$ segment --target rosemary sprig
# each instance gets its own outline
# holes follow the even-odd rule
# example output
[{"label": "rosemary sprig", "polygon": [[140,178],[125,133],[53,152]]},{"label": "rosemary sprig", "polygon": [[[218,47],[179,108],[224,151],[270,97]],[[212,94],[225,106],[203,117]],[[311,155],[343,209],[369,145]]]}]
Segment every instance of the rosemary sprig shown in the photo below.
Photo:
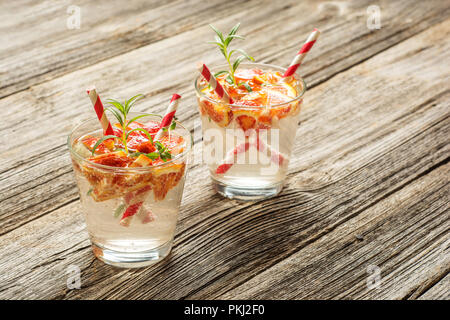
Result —
[{"label": "rosemary sprig", "polygon": [[[225,58],[229,67],[229,70],[224,70],[217,72],[214,76],[216,77],[223,74],[229,74],[226,78],[227,82],[233,85],[239,86],[238,85],[234,76],[235,72],[239,66],[242,61],[246,59],[250,61],[254,61],[254,58],[241,49],[235,49],[229,50],[229,45],[233,39],[245,39],[244,37],[236,34],[240,26],[240,22],[232,28],[226,37],[216,28],[212,25],[209,26],[216,32],[215,41],[209,42],[210,43],[217,45]],[[241,53],[236,59],[237,60],[232,61],[232,56],[237,53]]]},{"label": "rosemary sprig", "polygon": [[136,157],[140,155],[144,155],[151,159],[151,160],[155,160],[159,158],[165,162],[173,158],[169,150],[163,144],[158,141],[155,141],[154,144],[156,150],[155,152],[147,153],[139,152],[135,152],[131,154],[132,157]]},{"label": "rosemary sprig", "polygon": [[164,162],[169,160],[173,157],[172,156],[170,152],[164,145],[157,141],[156,140],[155,144],[154,144],[161,158]]},{"label": "rosemary sprig", "polygon": [[142,94],[138,94],[129,99],[122,103],[114,99],[108,99],[107,104],[111,106],[106,108],[106,110],[110,111],[116,118],[119,122],[122,128],[122,135],[121,139],[123,144],[125,148],[125,153],[128,154],[127,140],[128,136],[127,131],[127,127],[133,122],[146,115],[141,115],[134,118],[128,121],[127,120],[127,116],[133,104],[144,96]]},{"label": "rosemary sprig", "polygon": [[[92,155],[94,155],[96,150],[100,144],[109,139],[118,139],[124,147],[124,149],[119,149],[132,157],[136,157],[143,154],[153,160],[161,158],[164,162],[172,158],[170,151],[163,145],[159,142],[154,142],[149,132],[143,128],[135,128],[131,130],[127,129],[132,123],[143,117],[151,115],[152,114],[143,114],[135,117],[129,120],[127,118],[129,111],[134,104],[144,96],[142,94],[138,94],[127,100],[122,103],[114,99],[108,99],[107,102],[108,107],[104,108],[108,111],[111,112],[120,124],[122,128],[122,133],[121,137],[113,135],[107,135],[100,138],[92,148]],[[143,132],[158,152],[146,153],[136,152],[130,153],[127,144],[128,139],[131,133],[138,131]],[[175,129],[176,124],[174,120],[169,129],[170,130]]]}]

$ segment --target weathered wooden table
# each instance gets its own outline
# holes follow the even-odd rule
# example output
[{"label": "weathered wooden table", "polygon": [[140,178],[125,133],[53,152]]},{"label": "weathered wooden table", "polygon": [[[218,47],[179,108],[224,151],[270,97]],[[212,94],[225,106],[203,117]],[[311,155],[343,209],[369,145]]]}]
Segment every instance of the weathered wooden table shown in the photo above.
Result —
[{"label": "weathered wooden table", "polygon": [[[0,109],[0,298],[104,299],[236,299],[311,299],[316,298],[449,299],[449,219],[450,91],[450,7],[448,1],[207,1],[77,1],[66,1],[4,1],[0,6]],[[300,70],[308,84],[287,185],[279,197],[254,203],[240,203],[224,199],[212,191],[205,165],[198,163],[190,165],[173,252],[164,262],[148,268],[129,270],[110,267],[93,258],[65,141],[73,124],[94,114],[84,89],[94,83],[104,97],[125,98],[142,92],[146,96],[136,109],[164,113],[169,95],[178,91],[184,98],[177,115],[192,130],[200,125],[193,89],[196,63],[200,60],[212,65],[223,61],[217,50],[205,42],[214,37],[207,22],[226,30],[239,21],[243,23],[240,32],[248,37],[241,45],[259,61],[286,66],[314,26],[322,30],[322,35]],[[81,289],[68,289],[66,284],[72,267],[81,269]],[[379,5],[381,28],[377,28],[377,8],[369,5]],[[80,29],[76,24],[77,8],[81,12]],[[195,145],[202,143],[197,135]]]}]

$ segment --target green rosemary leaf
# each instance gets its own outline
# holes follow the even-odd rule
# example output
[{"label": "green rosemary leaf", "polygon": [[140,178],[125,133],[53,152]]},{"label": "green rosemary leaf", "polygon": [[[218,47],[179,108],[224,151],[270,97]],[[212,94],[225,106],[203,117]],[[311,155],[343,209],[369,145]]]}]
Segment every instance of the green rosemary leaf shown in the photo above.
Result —
[{"label": "green rosemary leaf", "polygon": [[128,114],[130,109],[134,104],[137,101],[143,98],[145,96],[142,94],[138,94],[127,100],[126,100],[124,108],[125,113]]},{"label": "green rosemary leaf", "polygon": [[88,196],[90,196],[92,194],[93,190],[93,188],[90,188],[86,194]]},{"label": "green rosemary leaf", "polygon": [[252,88],[251,87],[248,83],[244,82],[242,82],[237,85],[240,86],[242,85],[246,88],[248,92],[252,92]]},{"label": "green rosemary leaf", "polygon": [[158,159],[160,155],[158,154],[160,153],[155,152],[144,154],[152,160],[154,160]]},{"label": "green rosemary leaf", "polygon": [[227,61],[229,60],[229,58],[227,54],[226,49],[224,47],[220,47],[219,49]]},{"label": "green rosemary leaf", "polygon": [[238,35],[229,35],[228,38],[237,39],[245,40],[245,37]]},{"label": "green rosemary leaf", "polygon": [[216,72],[214,75],[215,79],[216,78],[221,75],[223,74],[227,74],[229,72],[227,71],[218,71],[220,72]]},{"label": "green rosemary leaf", "polygon": [[231,37],[227,37],[224,42],[224,46],[225,48],[228,47],[228,46],[232,40],[233,38]]},{"label": "green rosemary leaf", "polygon": [[154,144],[158,151],[162,152],[165,148],[163,144],[158,141],[154,141],[156,142]]},{"label": "green rosemary leaf", "polygon": [[211,41],[207,42],[207,43],[216,45],[222,48],[223,48],[223,43],[215,41]]},{"label": "green rosemary leaf", "polygon": [[240,49],[233,49],[235,50],[231,50],[229,54],[230,56],[234,53],[237,52],[241,53],[244,57],[250,61],[255,61],[255,59],[251,56],[247,54],[244,50]]},{"label": "green rosemary leaf", "polygon": [[234,75],[234,73],[237,69],[241,62],[245,59],[247,58],[244,56],[239,56],[235,61],[233,64],[232,69],[233,73]]},{"label": "green rosemary leaf", "polygon": [[230,31],[228,35],[229,36],[235,35],[240,26],[240,23],[237,23]]},{"label": "green rosemary leaf", "polygon": [[111,105],[115,107],[119,110],[122,115],[126,115],[125,114],[124,106],[119,101],[112,99],[107,99],[107,104]]},{"label": "green rosemary leaf", "polygon": [[[240,23],[238,23],[232,28],[224,42],[225,46],[228,46],[231,41],[235,38],[241,37],[235,35],[238,29],[239,29]],[[243,38],[242,36],[241,38]]]},{"label": "green rosemary leaf", "polygon": [[136,151],[137,152],[130,153],[129,156],[135,158],[142,154],[144,154],[144,153]]},{"label": "green rosemary leaf", "polygon": [[224,42],[224,39],[222,33],[215,27],[211,24],[208,25],[212,28],[219,38],[220,38],[221,42]]},{"label": "green rosemary leaf", "polygon": [[[244,37],[236,34],[240,26],[240,23],[237,23],[229,32],[225,39],[222,33],[218,29],[211,25],[210,26],[214,31],[216,33],[215,38],[216,42],[209,42],[217,45],[220,51],[225,58],[228,64],[230,70],[228,71],[229,77],[226,78],[226,81],[232,85],[236,85],[234,74],[238,67],[241,62],[245,59],[252,61],[254,61],[254,58],[247,54],[244,50],[240,49],[236,49],[229,51],[229,45],[233,39],[245,39]],[[233,63],[231,60],[232,55],[237,52],[242,53]]]},{"label": "green rosemary leaf", "polygon": [[160,156],[163,161],[166,162],[172,158],[172,156],[170,152],[166,151],[167,152],[160,153]]},{"label": "green rosemary leaf", "polygon": [[115,139],[117,138],[117,136],[111,135],[107,135],[105,136],[104,136],[97,141],[92,150],[92,155],[96,154],[95,153],[95,151],[102,142],[104,141],[112,138]]},{"label": "green rosemary leaf", "polygon": [[123,204],[121,204],[115,209],[114,213],[114,217],[116,218],[120,215],[122,214],[125,209],[126,205],[122,203]]},{"label": "green rosemary leaf", "polygon": [[151,160],[155,160],[155,159],[159,158],[159,153],[157,152],[148,153],[139,152],[135,152],[130,154],[130,156],[134,158],[139,156],[140,155],[144,155],[151,159]]},{"label": "green rosemary leaf", "polygon": [[106,107],[105,109],[111,112],[121,125],[123,128],[123,120],[121,114],[115,109],[111,107]]}]

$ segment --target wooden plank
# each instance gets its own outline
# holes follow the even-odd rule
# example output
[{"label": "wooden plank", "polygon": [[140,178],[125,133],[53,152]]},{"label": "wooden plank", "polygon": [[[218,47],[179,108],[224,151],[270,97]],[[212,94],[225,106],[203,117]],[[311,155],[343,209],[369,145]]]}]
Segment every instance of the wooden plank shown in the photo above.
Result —
[{"label": "wooden plank", "polygon": [[[448,105],[449,97],[445,84],[449,74],[437,67],[449,60],[448,23],[442,23],[325,82],[311,90],[305,104],[303,123],[298,130],[299,141],[295,147],[295,154],[303,155],[293,161],[286,189],[279,198],[248,204],[240,204],[222,199],[211,190],[204,167],[195,165],[189,175],[173,253],[167,262],[141,270],[117,270],[94,260],[87,243],[86,235],[76,232],[67,242],[58,240],[68,232],[61,224],[82,223],[77,201],[70,204],[4,235],[0,240],[2,247],[20,240],[49,248],[39,256],[25,247],[10,247],[2,251],[0,270],[2,277],[0,297],[30,297],[32,288],[44,298],[177,298],[218,297],[307,246],[336,228],[400,191],[412,181],[421,181],[433,173],[446,178],[449,151],[448,136],[450,129]],[[431,176],[431,190],[422,196],[425,202],[435,203],[435,222],[423,226],[422,232],[427,233],[446,225],[435,225],[443,221],[442,191],[437,190],[444,180]],[[64,270],[71,264],[78,264],[82,271],[82,290],[66,291]],[[421,245],[427,244],[434,248],[439,240],[425,237]],[[20,270],[9,272],[11,265],[21,265]],[[374,89],[361,94],[360,86]],[[419,67],[415,61],[423,61]]]},{"label": "wooden plank", "polygon": [[444,278],[427,290],[424,294],[419,297],[420,300],[450,300],[450,295],[449,291],[450,285],[450,274],[447,274]]},{"label": "wooden plank", "polygon": [[[450,172],[450,163],[442,165],[395,192],[314,242],[267,270],[259,274],[247,282],[219,297],[226,299],[339,299],[347,298],[358,299],[399,299],[407,297],[425,282],[450,271],[450,257],[442,249],[442,245],[450,239],[448,232],[450,225],[447,198],[450,190],[447,178]],[[378,271],[380,276],[376,284]]]},{"label": "wooden plank", "polygon": [[[5,182],[0,188],[0,202],[2,209],[0,213],[0,235],[18,226],[33,220],[77,199],[77,193],[72,180],[65,142],[65,137],[72,124],[92,113],[89,103],[84,96],[84,89],[88,83],[96,83],[103,97],[127,97],[139,92],[146,93],[146,98],[139,110],[158,112],[165,110],[167,92],[178,91],[185,97],[178,116],[190,127],[198,127],[197,112],[191,83],[187,81],[195,72],[193,68],[200,57],[205,56],[205,61],[215,63],[219,61],[220,56],[204,42],[212,36],[208,27],[201,27],[100,63],[0,100],[0,105],[4,107],[7,126],[0,128],[0,179]],[[219,26],[229,26],[238,19],[245,21],[243,32],[250,35],[245,45],[253,49],[248,51],[271,63],[283,63],[289,61],[298,44],[291,41],[301,32],[306,35],[314,24],[325,25],[325,34],[309,56],[310,62],[302,67],[306,75],[314,72],[309,83],[322,83],[326,73],[330,77],[349,67],[443,19],[446,7],[437,5],[418,25],[408,22],[404,14],[414,18],[423,15],[422,3],[408,5],[396,3],[383,16],[385,23],[393,26],[374,33],[364,27],[366,18],[361,12],[364,2],[345,6],[347,20],[343,23],[339,16],[332,18],[325,9],[306,3],[290,6],[284,3],[256,8],[251,16],[244,11],[219,20]],[[160,62],[167,52],[189,52],[189,56],[173,56],[169,66]],[[142,65],[153,65],[154,76],[149,79],[148,73],[142,73]],[[344,54],[345,50],[336,50],[342,46],[358,52],[353,55]],[[302,12],[312,20],[298,20],[298,12]],[[17,128],[34,128],[18,135]],[[185,39],[197,39],[194,46]],[[15,140],[15,147],[7,142]],[[25,149],[28,158],[22,157]],[[267,25],[269,17],[272,24]],[[279,11],[283,14],[272,15]],[[123,85],[125,79],[128,85]]]},{"label": "wooden plank", "polygon": [[[32,3],[21,5],[17,2],[1,4],[0,17],[0,32],[4,33],[6,42],[0,53],[0,98],[73,71],[99,62],[198,27],[206,21],[216,22],[241,20],[246,24],[255,26],[254,31],[263,32],[268,28],[272,30],[283,30],[270,44],[285,50],[287,43],[291,53],[296,51],[298,43],[292,41],[292,34],[303,34],[309,31],[313,24],[323,26],[330,36],[339,42],[327,48],[337,46],[339,50],[330,50],[328,59],[315,62],[316,67],[322,66],[316,76],[323,80],[328,74],[321,69],[325,66],[337,63],[335,69],[336,73],[351,60],[354,52],[365,51],[361,54],[373,54],[427,27],[434,20],[443,18],[449,6],[439,0],[435,0],[426,4],[418,2],[413,3],[405,1],[383,4],[383,23],[390,27],[373,33],[365,27],[366,18],[365,11],[372,2],[366,1],[318,4],[314,2],[305,2],[285,1],[281,4],[257,1],[216,1],[207,3],[196,1],[161,1],[143,2],[138,0],[128,1],[125,11],[122,1],[97,1],[93,4],[87,1]],[[71,4],[78,6],[81,11],[81,29],[68,29],[66,23],[69,16],[67,10]],[[282,49],[276,53],[264,52],[268,43],[263,41],[259,43],[262,48],[261,58],[267,62],[283,58],[282,63],[286,62]],[[365,46],[365,38],[376,40],[372,46]],[[281,27],[274,26],[278,20],[283,21]],[[270,8],[270,16],[261,13]],[[342,38],[347,38],[345,42],[338,41]],[[345,14],[346,22],[341,20]],[[304,18],[298,19],[299,13]],[[342,29],[342,24],[348,25]]]},{"label": "wooden plank", "polygon": [[[235,1],[220,1],[216,0],[207,2],[191,1],[147,1],[135,0],[124,2],[119,0],[109,1],[58,1],[22,4],[3,2],[0,7],[1,17],[0,31],[5,37],[5,45],[0,54],[0,98],[78,69],[92,65],[101,61],[198,27],[207,19],[215,20],[255,6],[255,2]],[[67,28],[68,8],[74,5],[80,9],[80,29],[71,29]]]}]

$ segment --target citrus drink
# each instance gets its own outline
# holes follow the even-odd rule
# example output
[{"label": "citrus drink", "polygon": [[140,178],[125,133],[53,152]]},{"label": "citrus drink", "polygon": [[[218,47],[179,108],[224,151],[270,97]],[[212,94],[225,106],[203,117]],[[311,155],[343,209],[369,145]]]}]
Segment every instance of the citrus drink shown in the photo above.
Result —
[{"label": "citrus drink", "polygon": [[[145,132],[137,130],[130,132],[125,148],[120,139],[108,139],[98,143],[103,131],[91,129],[98,127],[98,121],[94,119],[77,126],[70,136],[68,141],[76,179],[78,184],[82,206],[95,255],[107,263],[118,266],[139,267],[161,260],[170,252],[174,235],[183,189],[189,150],[191,146],[190,133],[179,124],[159,139],[160,145],[150,140]],[[127,128],[128,132],[137,128],[144,128],[152,139],[160,127],[160,117],[148,116],[133,123]],[[114,134],[119,137],[123,135],[121,124],[114,124]],[[170,153],[170,159],[162,159],[159,150],[166,154]]]},{"label": "citrus drink", "polygon": [[284,70],[274,66],[255,64],[243,64],[234,74],[235,82],[231,82],[225,74],[217,76],[217,80],[233,100],[232,104],[223,103],[208,83],[200,77],[196,81],[196,87],[199,110],[202,122],[204,158],[208,165],[215,189],[224,196],[235,199],[246,200],[254,200],[268,197],[278,194],[281,190],[285,179],[297,128],[301,103],[301,98],[305,89],[304,82],[296,76],[285,79],[281,78]]}]

